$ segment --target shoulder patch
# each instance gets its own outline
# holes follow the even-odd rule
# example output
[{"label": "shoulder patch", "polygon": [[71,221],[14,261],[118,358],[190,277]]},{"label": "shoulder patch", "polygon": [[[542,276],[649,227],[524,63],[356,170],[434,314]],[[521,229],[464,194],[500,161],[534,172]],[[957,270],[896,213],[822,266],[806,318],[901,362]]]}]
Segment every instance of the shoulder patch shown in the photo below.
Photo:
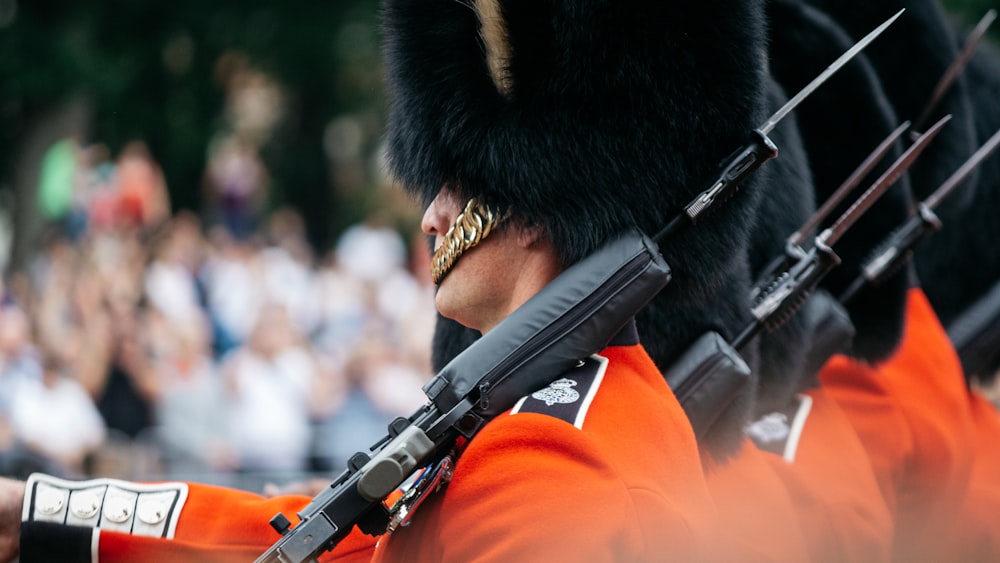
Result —
[{"label": "shoulder patch", "polygon": [[747,434],[759,449],[781,456],[788,462],[794,461],[801,434],[811,409],[812,399],[808,395],[797,394],[785,409],[769,413],[749,425],[746,430]]},{"label": "shoulder patch", "polygon": [[609,361],[605,357],[594,355],[585,360],[548,386],[520,399],[512,410],[511,415],[530,412],[548,415],[565,421],[581,429],[590,405],[602,382]]},{"label": "shoulder patch", "polygon": [[84,481],[71,481],[37,473],[31,475],[27,481],[21,522],[44,522],[118,531],[128,534],[173,539],[181,510],[187,499],[188,487],[183,483],[144,484],[112,479],[96,479]]}]

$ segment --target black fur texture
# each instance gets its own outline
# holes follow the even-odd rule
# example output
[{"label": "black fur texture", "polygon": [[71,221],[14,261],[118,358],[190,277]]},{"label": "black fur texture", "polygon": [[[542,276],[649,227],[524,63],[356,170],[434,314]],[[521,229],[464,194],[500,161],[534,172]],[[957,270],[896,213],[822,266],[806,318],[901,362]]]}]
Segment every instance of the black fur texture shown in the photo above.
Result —
[{"label": "black fur texture", "polygon": [[[899,120],[916,120],[932,96],[933,90],[949,65],[958,55],[958,43],[945,12],[938,0],[806,0],[812,5],[828,14],[854,39],[858,39],[900,9],[906,9],[899,19],[864,51],[878,76],[883,90]],[[952,120],[914,164],[910,178],[914,196],[924,198],[943,182],[975,148],[975,111],[967,95],[967,77],[961,74],[923,126],[924,130],[944,115],[951,114]],[[956,198],[968,200],[967,195],[955,194]]]},{"label": "black fur texture", "polygon": [[[490,77],[479,35],[479,19],[467,0],[386,0],[383,4],[385,54],[391,98],[388,139],[390,169],[408,190],[429,201],[445,183],[455,186],[467,197],[476,196],[525,224],[542,226],[566,264],[576,261],[615,234],[633,226],[653,234],[700,191],[717,163],[744,142],[764,118],[764,33],[761,3],[729,0],[636,1],[586,0],[559,3],[552,0],[504,0],[499,3],[509,34],[512,55],[506,70],[513,86],[508,94],[499,92]],[[751,283],[747,257],[749,237],[758,202],[758,181],[753,180],[727,205],[663,246],[663,254],[675,273],[672,283],[636,318],[643,343],[661,369],[706,330],[715,330],[729,338],[749,320],[747,289]],[[712,447],[720,457],[737,445],[752,402],[748,398],[730,411],[736,413],[720,429]],[[434,356],[438,367],[472,340],[450,323],[439,323]],[[747,350],[748,361],[756,365],[756,352]]]}]

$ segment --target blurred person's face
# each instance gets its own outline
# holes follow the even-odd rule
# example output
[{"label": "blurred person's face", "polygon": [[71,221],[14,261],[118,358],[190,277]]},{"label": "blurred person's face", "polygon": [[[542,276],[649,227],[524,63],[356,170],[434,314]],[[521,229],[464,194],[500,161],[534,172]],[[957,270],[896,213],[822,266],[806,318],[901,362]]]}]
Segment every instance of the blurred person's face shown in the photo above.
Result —
[{"label": "blurred person's face", "polygon": [[[537,228],[523,228],[507,223],[494,228],[493,232],[476,246],[462,254],[449,272],[440,282],[435,298],[436,306],[442,315],[484,333],[501,321],[557,275],[561,269],[551,246]],[[421,227],[424,233],[435,237],[435,250],[444,242],[444,236],[455,222],[465,205],[451,189],[443,188],[424,212]]]},{"label": "blurred person's face", "polygon": [[27,318],[21,310],[9,307],[4,307],[0,312],[0,353],[8,356],[17,354],[28,341],[29,329]]},{"label": "blurred person's face", "polygon": [[295,330],[285,309],[277,305],[265,305],[259,313],[250,338],[251,347],[259,353],[268,356],[278,353],[294,342]]}]

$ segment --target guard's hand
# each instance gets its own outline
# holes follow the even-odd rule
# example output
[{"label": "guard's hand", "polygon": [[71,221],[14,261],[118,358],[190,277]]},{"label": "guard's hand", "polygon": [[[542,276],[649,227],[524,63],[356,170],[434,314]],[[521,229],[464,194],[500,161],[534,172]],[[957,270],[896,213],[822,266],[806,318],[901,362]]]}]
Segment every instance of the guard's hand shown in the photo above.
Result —
[{"label": "guard's hand", "polygon": [[22,507],[25,489],[25,482],[0,477],[0,561],[5,562],[16,561],[19,554],[19,545]]}]

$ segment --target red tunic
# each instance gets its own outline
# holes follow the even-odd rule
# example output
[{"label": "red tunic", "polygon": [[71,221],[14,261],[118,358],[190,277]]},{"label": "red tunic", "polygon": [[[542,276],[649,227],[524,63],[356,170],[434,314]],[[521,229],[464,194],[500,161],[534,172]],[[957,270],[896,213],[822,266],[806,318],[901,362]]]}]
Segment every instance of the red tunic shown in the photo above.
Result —
[{"label": "red tunic", "polygon": [[765,457],[772,455],[761,451],[747,439],[737,457],[726,463],[706,463],[706,477],[722,523],[716,542],[721,544],[725,540],[727,552],[721,560],[749,563],[808,561],[808,550],[795,508],[784,485]]},{"label": "red tunic", "polygon": [[443,492],[420,507],[412,525],[382,539],[377,550],[377,561],[694,561],[707,559],[715,531],[714,510],[704,482],[695,439],[685,414],[646,353],[638,346],[610,347],[602,353],[610,360],[604,378],[579,428],[554,416],[523,412],[494,419],[470,443],[457,462],[453,481]]},{"label": "red tunic", "polygon": [[[588,364],[600,364],[589,379],[567,383],[579,370],[568,373],[558,388],[532,395],[511,414],[503,414],[491,421],[468,443],[456,463],[451,483],[416,509],[409,525],[381,537],[373,558],[378,561],[613,561],[714,560],[712,538],[717,532],[715,510],[706,487],[695,438],[683,410],[644,350],[638,345],[610,347]],[[37,548],[69,530],[88,533],[73,540],[80,551],[92,545],[100,561],[248,561],[259,555],[278,538],[267,522],[279,510],[290,517],[310,499],[303,497],[284,497],[267,500],[245,492],[191,484],[172,539],[145,537],[55,524],[27,526],[22,534],[22,552],[45,553]],[[373,540],[355,532],[333,554],[345,560],[370,560]]]},{"label": "red tunic", "polygon": [[888,561],[891,553],[893,530],[892,518],[882,496],[866,451],[846,416],[822,386],[803,393],[813,401],[794,450],[785,456],[767,455],[768,460],[780,477],[788,490],[806,538],[811,561],[822,562],[858,561],[869,562]]},{"label": "red tunic", "polygon": [[974,436],[967,389],[958,358],[945,332],[922,291],[913,288],[908,297],[907,318],[903,341],[893,358],[876,368],[840,356],[832,358],[820,374],[821,382],[842,408],[856,430],[869,456],[877,479],[895,521],[894,558],[906,561],[937,561],[952,560],[944,540],[959,513],[971,473],[973,448],[970,437]]},{"label": "red tunic", "polygon": [[961,517],[955,522],[953,544],[954,553],[949,557],[954,561],[973,562],[994,562],[1000,560],[1000,417],[995,406],[983,396],[975,392],[970,395],[976,433],[976,452],[969,489],[965,497]]}]

